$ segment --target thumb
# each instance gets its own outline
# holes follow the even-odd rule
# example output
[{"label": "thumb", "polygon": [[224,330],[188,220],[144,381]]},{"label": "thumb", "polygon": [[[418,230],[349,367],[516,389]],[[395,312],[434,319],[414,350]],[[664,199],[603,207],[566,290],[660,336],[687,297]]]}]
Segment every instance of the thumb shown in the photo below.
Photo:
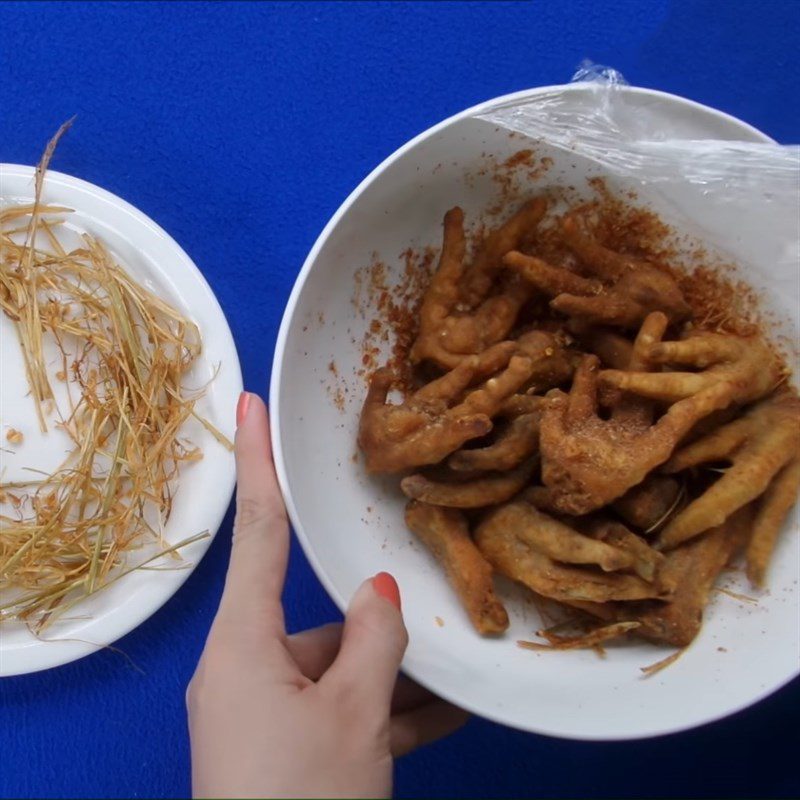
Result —
[{"label": "thumb", "polygon": [[401,662],[408,643],[408,635],[402,618],[400,595],[396,581],[389,573],[381,572],[361,585],[354,595],[346,614],[340,649],[336,659],[320,682],[336,691],[354,697],[359,705],[379,709],[388,716],[393,692]]}]

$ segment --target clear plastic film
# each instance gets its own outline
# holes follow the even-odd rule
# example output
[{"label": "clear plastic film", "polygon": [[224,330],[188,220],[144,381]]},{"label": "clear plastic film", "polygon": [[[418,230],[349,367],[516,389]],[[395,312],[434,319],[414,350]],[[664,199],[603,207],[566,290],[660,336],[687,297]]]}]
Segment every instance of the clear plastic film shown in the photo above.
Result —
[{"label": "clear plastic film", "polygon": [[663,104],[658,94],[630,91],[623,77],[614,70],[585,62],[572,79],[583,91],[563,91],[563,87],[531,98],[494,107],[478,117],[543,145],[566,151],[597,166],[605,174],[632,188],[672,225],[738,265],[742,275],[754,288],[765,290],[783,322],[783,332],[798,341],[800,327],[800,146],[778,144],[739,122],[736,138],[731,140],[732,120],[721,114],[705,117],[710,137],[697,138],[692,122],[699,108],[694,104]]}]

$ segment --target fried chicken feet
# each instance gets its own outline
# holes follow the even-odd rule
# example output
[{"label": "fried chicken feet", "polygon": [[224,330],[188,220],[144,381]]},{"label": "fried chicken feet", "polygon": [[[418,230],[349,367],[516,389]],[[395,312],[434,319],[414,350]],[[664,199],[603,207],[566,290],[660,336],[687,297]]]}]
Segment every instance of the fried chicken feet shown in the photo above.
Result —
[{"label": "fried chicken feet", "polygon": [[782,378],[782,368],[776,355],[759,336],[744,337],[705,332],[690,335],[679,341],[655,342],[645,350],[645,358],[654,365],[685,365],[702,370],[698,372],[650,372],[607,370],[601,373],[600,380],[604,384],[655,400],[666,402],[676,402],[712,389],[721,395],[721,408],[733,404],[742,405],[764,397],[772,391]]},{"label": "fried chicken feet", "polygon": [[507,629],[509,622],[505,608],[494,592],[491,567],[471,540],[463,514],[457,510],[441,508],[412,500],[406,507],[405,518],[407,526],[428,548],[443,566],[449,580],[477,631],[483,635],[501,633]]},{"label": "fried chicken feet", "polygon": [[665,549],[669,549],[715,526],[721,525],[731,514],[767,492],[777,475],[775,491],[765,499],[761,517],[756,527],[759,534],[751,548],[751,555],[759,554],[755,560],[750,561],[751,573],[756,582],[760,581],[778,529],[793,503],[796,467],[792,466],[784,476],[779,473],[797,459],[800,452],[800,399],[788,393],[783,393],[759,403],[744,416],[689,445],[672,457],[663,467],[664,472],[673,473],[712,461],[728,461],[732,464],[715,483],[671,520],[661,533],[659,543]]},{"label": "fried chicken feet", "polygon": [[620,605],[617,612],[618,619],[636,621],[642,624],[636,633],[656,642],[684,647],[692,642],[701,628],[704,609],[718,575],[749,535],[752,516],[746,508],[701,538],[692,541],[668,553],[661,569],[662,582],[675,588],[670,602],[646,602],[635,608]]},{"label": "fried chicken feet", "polygon": [[[540,219],[546,209],[542,201],[533,201],[526,205],[503,226],[488,237],[471,268],[465,266],[466,246],[463,211],[456,206],[445,214],[443,242],[438,268],[431,280],[420,310],[420,329],[410,353],[411,362],[431,361],[443,369],[453,369],[468,355],[480,353],[488,347],[504,339],[512,328],[520,310],[530,297],[530,289],[519,280],[506,278],[496,294],[489,296],[494,276],[503,254],[517,245],[521,239]],[[462,289],[464,281],[469,285]]]},{"label": "fried chicken feet", "polygon": [[535,459],[525,462],[511,471],[494,473],[471,480],[460,482],[435,481],[419,474],[408,476],[401,481],[401,490],[410,498],[441,506],[460,508],[482,508],[507,501],[521,490],[531,478],[536,464]]},{"label": "fried chicken feet", "polygon": [[613,600],[633,600],[660,597],[663,591],[655,584],[649,583],[637,576],[618,572],[605,572],[595,569],[564,565],[557,562],[542,551],[549,544],[563,552],[564,548],[556,536],[545,538],[541,533],[533,534],[534,529],[525,526],[513,527],[491,516],[479,525],[475,533],[475,542],[481,552],[497,571],[527,586],[538,594],[573,605],[585,602],[603,603]]},{"label": "fried chicken feet", "polygon": [[[575,375],[569,396],[557,390],[549,393],[540,428],[540,448],[542,460],[542,478],[554,507],[564,513],[585,514],[614,500],[642,481],[650,470],[667,460],[687,424],[680,414],[666,415],[654,426],[650,425],[650,410],[623,398],[615,408],[610,420],[602,420],[597,413],[597,374],[599,362],[596,356],[586,355],[583,359]],[[647,318],[637,338],[638,350],[663,334],[667,321],[663,314],[655,313]]]},{"label": "fried chicken feet", "polygon": [[513,251],[503,257],[504,264],[544,294],[553,298],[550,305],[557,312],[589,322],[631,329],[636,329],[650,312],[662,311],[672,323],[686,319],[690,311],[674,278],[664,269],[650,262],[611,251],[601,245],[586,231],[584,222],[574,215],[567,215],[562,224],[564,241],[582,263],[596,278],[584,278],[569,270],[551,266],[541,259]]},{"label": "fried chicken feet", "polygon": [[[530,359],[523,356],[509,356],[516,346],[512,343],[501,343],[483,354],[465,359],[455,369],[420,389],[399,406],[387,403],[388,393],[394,381],[394,374],[388,369],[377,370],[372,376],[360,419],[358,443],[365,456],[367,470],[372,473],[400,471],[409,468],[437,463],[471,439],[484,435],[492,429],[491,417],[497,414],[503,403],[530,379],[534,366]],[[463,400],[452,406],[467,388],[477,380],[502,368],[505,363],[507,368],[492,377],[482,386],[467,393]]]}]

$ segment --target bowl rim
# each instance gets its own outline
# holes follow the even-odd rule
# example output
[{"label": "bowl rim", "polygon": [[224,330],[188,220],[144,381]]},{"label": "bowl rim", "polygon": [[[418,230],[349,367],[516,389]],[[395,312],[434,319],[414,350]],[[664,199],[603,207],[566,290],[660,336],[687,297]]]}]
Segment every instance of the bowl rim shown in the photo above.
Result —
[{"label": "bowl rim", "polygon": [[[535,87],[492,98],[452,115],[423,131],[398,148],[376,166],[349,194],[337,209],[316,239],[297,276],[285,308],[275,345],[269,389],[270,407],[270,429],[273,457],[279,484],[294,532],[316,576],[342,613],[347,610],[348,598],[343,597],[318,558],[302,526],[289,482],[280,433],[281,423],[280,387],[289,332],[300,296],[321,251],[333,231],[363,192],[393,164],[422,142],[463,119],[484,114],[501,106],[533,99],[548,93],[594,91],[596,84],[578,82]],[[523,725],[506,719],[503,715],[473,704],[450,691],[449,687],[428,681],[424,675],[407,666],[405,658],[402,668],[410,677],[442,698],[482,718],[519,730],[560,739],[579,741],[631,741],[668,735],[698,728],[731,716],[753,705],[776,692],[796,677],[800,669],[782,682],[752,696],[748,700],[734,704],[724,711],[678,725],[652,725],[635,733],[575,734],[539,725]],[[622,84],[616,88],[622,92],[658,99],[693,109],[725,122],[757,142],[774,143],[774,139],[748,123],[728,113],[684,97],[659,90]]]}]

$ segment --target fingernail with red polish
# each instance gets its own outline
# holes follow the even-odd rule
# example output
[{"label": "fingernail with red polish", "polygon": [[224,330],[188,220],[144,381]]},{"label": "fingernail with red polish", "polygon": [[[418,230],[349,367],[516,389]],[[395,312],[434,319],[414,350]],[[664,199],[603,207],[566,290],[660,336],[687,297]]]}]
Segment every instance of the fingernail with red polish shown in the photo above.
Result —
[{"label": "fingernail with red polish", "polygon": [[380,572],[372,578],[372,584],[376,593],[390,602],[399,610],[401,610],[401,601],[399,588],[396,581],[392,575],[386,572]]},{"label": "fingernail with red polish", "polygon": [[237,427],[240,427],[244,421],[246,417],[250,401],[250,393],[243,391],[240,395],[237,405],[236,412],[236,421]]}]

